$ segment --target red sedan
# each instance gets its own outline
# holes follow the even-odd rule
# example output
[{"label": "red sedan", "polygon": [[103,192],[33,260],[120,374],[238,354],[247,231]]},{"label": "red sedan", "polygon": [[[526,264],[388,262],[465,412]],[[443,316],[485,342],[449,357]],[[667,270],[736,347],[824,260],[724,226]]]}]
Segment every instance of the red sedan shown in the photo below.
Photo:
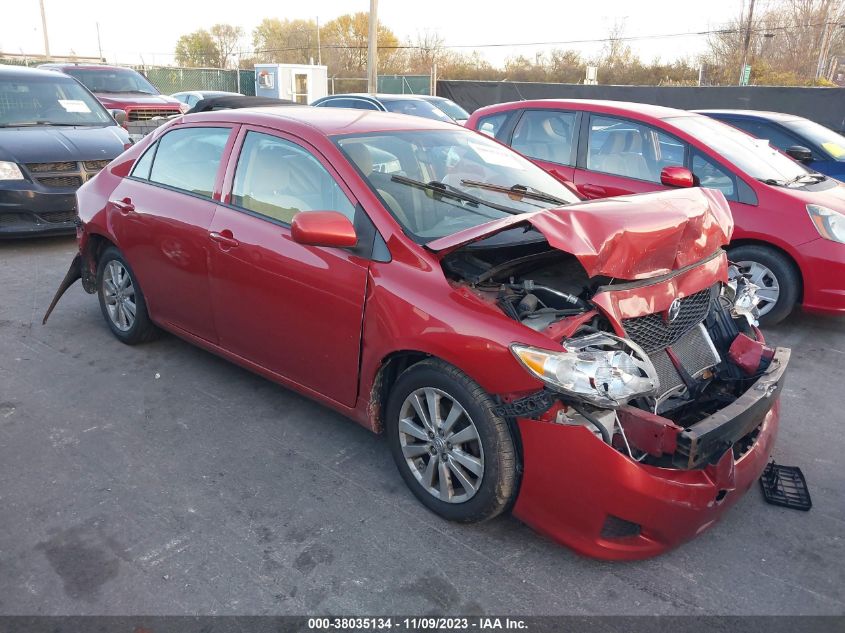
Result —
[{"label": "red sedan", "polygon": [[[727,198],[737,226],[727,252],[742,273],[758,286],[759,311],[764,324],[776,323],[786,317],[798,302],[810,311],[845,315],[845,184],[811,170],[769,146],[768,141],[755,139],[735,128],[699,114],[652,105],[609,101],[573,100],[540,100],[508,103],[482,108],[474,112],[466,125],[491,135],[528,157],[559,179],[573,183],[582,196],[590,199],[661,190],[670,187],[699,185],[720,190]],[[672,177],[675,165],[694,173],[694,181]]]},{"label": "red sedan", "polygon": [[697,188],[583,204],[565,186],[509,148],[461,127],[414,117],[352,110],[291,107],[224,111],[184,116],[162,127],[123,154],[79,191],[79,251],[49,310],[76,279],[98,297],[106,323],[118,340],[131,345],[153,339],[161,328],[336,409],[374,432],[384,432],[401,475],[422,504],[451,521],[482,521],[510,509],[526,523],[585,554],[612,559],[650,557],[691,538],[714,523],[756,481],[772,450],[778,428],[778,397],[790,350],[768,348],[755,326],[753,285],[728,280],[728,264],[723,248],[734,228],[723,194]]}]

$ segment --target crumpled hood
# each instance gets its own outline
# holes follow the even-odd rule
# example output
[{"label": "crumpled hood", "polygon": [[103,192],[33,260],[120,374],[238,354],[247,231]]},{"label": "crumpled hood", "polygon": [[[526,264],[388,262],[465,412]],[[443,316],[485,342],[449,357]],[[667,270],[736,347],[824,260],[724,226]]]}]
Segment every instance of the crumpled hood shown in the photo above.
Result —
[{"label": "crumpled hood", "polygon": [[129,142],[125,130],[113,124],[100,127],[96,126],[63,127],[55,126],[21,127],[0,129],[0,160],[21,163],[52,162],[113,159],[124,151],[124,145]]},{"label": "crumpled hood", "polygon": [[441,257],[467,244],[522,224],[529,224],[544,235],[550,246],[575,255],[590,277],[601,275],[625,280],[635,280],[659,276],[695,263],[711,255],[719,248],[729,243],[734,225],[729,206],[722,193],[713,189],[690,188],[620,197],[580,203],[560,208],[513,216],[481,225],[429,242],[426,246]]}]

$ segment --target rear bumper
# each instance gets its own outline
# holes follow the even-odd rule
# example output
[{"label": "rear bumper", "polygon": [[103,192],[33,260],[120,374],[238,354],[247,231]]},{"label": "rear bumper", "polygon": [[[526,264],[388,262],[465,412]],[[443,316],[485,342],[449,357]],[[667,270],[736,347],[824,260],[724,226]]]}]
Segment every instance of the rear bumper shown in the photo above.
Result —
[{"label": "rear bumper", "polygon": [[32,187],[31,183],[23,183],[18,187],[0,189],[0,238],[23,237],[42,235],[67,235],[76,233],[76,200],[74,191],[49,193],[26,187],[28,185]]},{"label": "rear bumper", "polygon": [[[759,431],[750,447],[738,459],[730,449],[715,463],[699,469],[685,470],[662,468],[640,464],[600,441],[586,428],[522,419],[518,421],[523,446],[524,474],[513,514],[538,531],[584,555],[610,560],[643,559],[668,551],[711,527],[759,478],[773,450],[779,425],[779,386],[788,363],[789,351],[779,348],[769,369],[735,404],[734,416],[724,418],[724,425],[750,424]],[[625,525],[635,528],[629,535],[617,537],[606,529],[620,524]],[[755,420],[740,420],[753,410]]]},{"label": "rear bumper", "polygon": [[803,307],[806,311],[829,314],[845,314],[845,245],[822,238],[820,238],[797,247],[803,263],[802,269],[804,288]]}]

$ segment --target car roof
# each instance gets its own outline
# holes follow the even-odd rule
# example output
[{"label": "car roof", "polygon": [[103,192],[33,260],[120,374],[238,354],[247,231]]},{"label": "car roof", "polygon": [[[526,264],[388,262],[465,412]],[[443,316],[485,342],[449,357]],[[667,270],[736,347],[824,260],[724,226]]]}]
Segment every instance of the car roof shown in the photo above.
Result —
[{"label": "car roof", "polygon": [[368,93],[341,93],[330,95],[322,98],[325,99],[332,97],[350,97],[365,98],[373,100],[381,100],[385,99],[396,100],[400,100],[404,99],[411,100],[419,100],[423,95],[396,94],[384,93],[370,94]]},{"label": "car roof", "polygon": [[42,77],[47,76],[56,78],[56,73],[55,71],[36,68],[32,68],[14,65],[4,65],[0,64],[0,72],[5,77],[18,77],[22,78],[31,77]]},{"label": "car roof", "polygon": [[632,102],[609,100],[581,99],[540,99],[536,100],[524,100],[489,106],[490,110],[500,110],[505,111],[510,109],[564,107],[569,107],[573,109],[589,109],[593,108],[606,113],[624,115],[631,112],[658,119],[682,116],[696,116],[696,114],[688,111],[657,105]]},{"label": "car roof", "polygon": [[757,118],[775,121],[784,121],[802,119],[801,116],[785,113],[766,111],[735,109],[698,109],[693,112],[708,115],[714,114],[719,115],[732,116],[742,118]]},{"label": "car roof", "polygon": [[293,133],[317,133],[327,136],[389,131],[432,130],[450,130],[461,129],[450,122],[443,122],[425,118],[384,112],[341,108],[323,108],[300,105],[248,108],[232,110],[225,110],[187,115],[183,119],[188,122],[214,121],[261,125],[272,128],[282,128]]},{"label": "car roof", "polygon": [[69,63],[53,63],[40,64],[38,68],[69,69],[100,70],[135,70],[127,67],[102,64]]}]

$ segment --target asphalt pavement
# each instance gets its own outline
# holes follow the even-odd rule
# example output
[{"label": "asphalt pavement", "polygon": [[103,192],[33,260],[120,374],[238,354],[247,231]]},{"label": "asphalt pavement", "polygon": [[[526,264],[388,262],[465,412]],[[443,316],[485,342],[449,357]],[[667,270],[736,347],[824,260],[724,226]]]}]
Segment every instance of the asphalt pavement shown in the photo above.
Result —
[{"label": "asphalt pavement", "polygon": [[791,369],[783,394],[783,417],[775,456],[778,462],[803,468],[815,506],[806,513],[765,504],[756,486],[721,522],[694,541],[656,559],[632,563],[605,563],[583,558],[537,534],[509,515],[481,525],[453,525],[430,513],[414,499],[398,475],[384,439],[317,404],[172,336],[134,348],[121,345],[107,330],[95,298],[74,285],[44,327],[40,320],[76,249],[73,239],[0,242],[0,614],[417,614],[845,614],[845,319],[797,314],[767,333],[771,343],[793,347]]}]

